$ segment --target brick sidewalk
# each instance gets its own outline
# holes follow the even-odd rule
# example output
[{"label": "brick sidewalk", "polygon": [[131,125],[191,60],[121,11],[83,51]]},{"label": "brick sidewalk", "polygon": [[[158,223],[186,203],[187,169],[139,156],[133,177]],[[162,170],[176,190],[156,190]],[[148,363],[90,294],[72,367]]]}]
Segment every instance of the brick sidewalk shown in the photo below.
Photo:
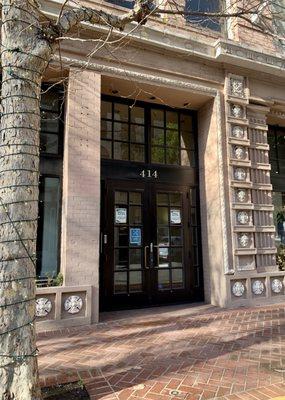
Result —
[{"label": "brick sidewalk", "polygon": [[75,328],[68,331],[43,334],[39,334],[38,345],[40,352],[39,362],[41,382],[44,386],[82,379],[92,399],[109,400],[113,399],[178,400],[201,400],[205,399],[254,400],[271,399],[285,394],[285,335],[285,305],[278,305],[252,309],[222,310],[206,305],[189,306],[185,305],[107,314],[103,316],[106,322],[90,327]]}]

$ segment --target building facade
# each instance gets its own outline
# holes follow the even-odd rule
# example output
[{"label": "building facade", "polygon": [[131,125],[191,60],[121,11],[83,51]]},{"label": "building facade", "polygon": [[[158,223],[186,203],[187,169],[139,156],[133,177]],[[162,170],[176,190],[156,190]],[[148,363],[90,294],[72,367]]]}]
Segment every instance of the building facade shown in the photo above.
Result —
[{"label": "building facade", "polygon": [[[284,301],[284,272],[282,268],[282,246],[285,242],[285,67],[284,50],[281,34],[271,36],[233,18],[220,22],[171,15],[167,17],[150,18],[146,25],[136,29],[132,23],[124,33],[117,32],[104,46],[100,45],[108,33],[107,27],[82,24],[80,35],[93,41],[65,40],[61,45],[61,58],[56,58],[47,73],[42,99],[41,170],[38,240],[38,263],[37,316],[39,330],[99,322],[99,311],[202,301],[222,307],[233,307],[266,304]],[[124,0],[117,4],[89,0],[86,5],[121,14],[132,4]],[[46,14],[51,17],[58,15],[60,2],[46,0],[44,7]],[[58,80],[64,84],[50,85]],[[213,10],[220,6],[212,3]],[[188,6],[179,2],[181,8]]]}]

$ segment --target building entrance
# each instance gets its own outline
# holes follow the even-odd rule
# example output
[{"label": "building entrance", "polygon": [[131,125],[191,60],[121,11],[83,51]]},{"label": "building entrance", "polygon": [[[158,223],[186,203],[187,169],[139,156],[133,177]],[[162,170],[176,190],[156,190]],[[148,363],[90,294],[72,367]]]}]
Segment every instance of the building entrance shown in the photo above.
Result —
[{"label": "building entrance", "polygon": [[[183,112],[154,107],[144,104],[139,104],[139,110],[124,109],[125,104],[109,98],[103,108],[110,110],[107,114],[103,111],[102,128],[109,126],[109,133],[102,132],[103,151],[109,148],[109,159],[102,159],[101,243],[100,306],[101,310],[141,307],[162,304],[202,300],[202,273],[199,242],[199,229],[197,203],[197,176],[195,164],[195,139],[192,125],[182,132],[183,118],[192,121],[193,116]],[[139,153],[142,161],[131,161],[131,157],[133,144],[130,138],[139,126],[144,135],[140,139],[141,151],[133,150],[136,157]],[[160,124],[159,131],[161,141],[158,146],[154,137],[155,124]],[[117,144],[125,145],[125,152],[119,151],[124,160],[117,159]],[[124,141],[114,140],[122,130],[125,132]],[[140,125],[136,119],[132,122],[132,111],[139,115]],[[187,165],[181,165],[182,157],[188,157]],[[178,137],[169,144],[167,137]],[[171,114],[171,121],[167,123],[167,111]],[[186,147],[182,140],[193,143]],[[115,110],[121,109],[120,119]],[[160,119],[154,120],[153,115]]]}]

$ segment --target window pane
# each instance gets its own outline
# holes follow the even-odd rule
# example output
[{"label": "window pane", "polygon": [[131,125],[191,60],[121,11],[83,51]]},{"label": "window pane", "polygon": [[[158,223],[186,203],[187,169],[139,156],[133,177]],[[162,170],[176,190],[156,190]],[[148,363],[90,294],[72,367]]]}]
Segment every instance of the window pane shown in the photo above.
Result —
[{"label": "window pane", "polygon": [[145,139],[145,137],[144,126],[136,125],[131,125],[130,128],[130,141],[133,142],[140,143],[144,143]]},{"label": "window pane", "polygon": [[109,121],[102,120],[101,123],[101,138],[106,139],[112,139],[112,123],[113,122]]},{"label": "window pane", "polygon": [[175,289],[182,288],[183,286],[183,270],[181,269],[176,269],[172,270],[172,288]]},{"label": "window pane", "polygon": [[130,159],[131,161],[144,162],[145,160],[144,149],[144,145],[135,145],[131,144],[130,147]]},{"label": "window pane", "polygon": [[[197,0],[186,0],[185,5],[185,10],[187,11],[212,12],[216,12],[220,10],[220,1],[218,0],[203,1]],[[220,25],[219,20],[212,17],[200,16],[196,16],[192,15],[186,17],[187,21],[213,30],[220,31]]]},{"label": "window pane", "polygon": [[180,119],[180,128],[182,132],[191,132],[193,130],[192,127],[192,116],[185,114],[181,114]]},{"label": "window pane", "polygon": [[128,227],[115,227],[115,236],[114,241],[115,247],[124,246],[128,246],[129,240],[128,231]]},{"label": "window pane", "polygon": [[130,206],[130,224],[141,224],[141,207],[139,206]]},{"label": "window pane", "polygon": [[151,135],[151,141],[152,145],[159,145],[164,146],[165,144],[164,133],[164,129],[154,128],[152,128]]},{"label": "window pane", "polygon": [[160,205],[168,205],[168,203],[169,195],[166,193],[158,193],[157,196],[157,204]]},{"label": "window pane", "polygon": [[172,268],[176,267],[182,267],[182,248],[171,248],[171,264]]},{"label": "window pane", "polygon": [[140,269],[142,268],[141,249],[130,249],[130,269]]},{"label": "window pane", "polygon": [[169,223],[169,212],[168,207],[158,207],[157,210],[157,223],[161,225],[168,225]]},{"label": "window pane", "polygon": [[102,101],[101,104],[101,114],[102,118],[112,119],[112,103],[110,102]]},{"label": "window pane", "polygon": [[129,140],[128,133],[128,124],[118,123],[115,122],[114,125],[114,140],[118,140],[127,141]]},{"label": "window pane", "polygon": [[117,293],[126,293],[127,291],[127,273],[125,272],[115,272],[114,277],[114,292]]},{"label": "window pane", "polygon": [[155,163],[160,163],[164,164],[165,162],[164,155],[165,151],[164,148],[158,147],[152,147],[152,162]]},{"label": "window pane", "polygon": [[151,112],[151,125],[160,127],[164,127],[164,111],[155,109],[152,109]]},{"label": "window pane", "polygon": [[183,148],[187,148],[194,149],[195,145],[194,141],[194,137],[192,133],[182,131],[181,134],[181,147]]},{"label": "window pane", "polygon": [[101,158],[108,159],[112,158],[112,142],[108,141],[101,140]]},{"label": "window pane", "polygon": [[171,193],[170,196],[170,205],[174,205],[179,206],[181,205],[182,197],[181,193]]},{"label": "window pane", "polygon": [[141,193],[137,192],[130,192],[129,194],[130,200],[130,204],[141,204]]},{"label": "window pane", "polygon": [[114,159],[124,160],[128,160],[129,158],[129,148],[128,144],[119,142],[114,142]]},{"label": "window pane", "polygon": [[51,154],[58,154],[59,152],[59,142],[58,135],[54,134],[42,133],[40,135],[40,144],[41,152]]},{"label": "window pane", "polygon": [[139,124],[144,124],[144,108],[140,107],[133,107],[131,110],[131,122]]},{"label": "window pane", "polygon": [[169,270],[159,270],[158,273],[158,289],[161,290],[170,289],[170,283]]},{"label": "window pane", "polygon": [[43,201],[42,206],[42,237],[41,260],[41,267],[38,273],[41,277],[48,276],[53,276],[57,274],[58,270],[58,232],[60,209],[60,178],[45,177],[44,180],[44,188],[42,193],[40,193],[40,197]]},{"label": "window pane", "polygon": [[167,227],[163,227],[158,228],[157,238],[157,242],[159,246],[169,246],[169,228]]},{"label": "window pane", "polygon": [[115,250],[115,269],[118,270],[123,269],[127,269],[128,267],[128,249],[122,248]]},{"label": "window pane", "polygon": [[109,3],[123,7],[130,9],[133,9],[134,3],[134,1],[132,0],[107,0],[107,3]]},{"label": "window pane", "polygon": [[179,163],[179,151],[178,149],[168,148],[166,150],[166,163],[169,164],[173,164],[178,165]]},{"label": "window pane", "polygon": [[118,205],[123,204],[127,204],[128,202],[128,193],[126,192],[116,191],[115,194],[115,203]]},{"label": "window pane", "polygon": [[159,263],[158,267],[161,268],[169,268],[169,248],[167,247],[159,247],[158,250]]},{"label": "window pane", "polygon": [[61,96],[57,91],[53,91],[51,90],[53,89],[49,90],[45,93],[42,93],[41,98],[41,109],[48,111],[53,111],[58,112],[59,110],[59,102],[61,102]]},{"label": "window pane", "polygon": [[129,291],[132,292],[138,292],[142,290],[142,273],[139,271],[131,271],[129,275]]},{"label": "window pane", "polygon": [[179,147],[179,136],[178,131],[173,131],[167,130],[166,133],[166,145],[170,147]]},{"label": "window pane", "polygon": [[114,119],[118,121],[122,121],[127,122],[128,120],[128,116],[129,106],[124,104],[116,103],[114,105]]},{"label": "window pane", "polygon": [[182,245],[182,231],[181,227],[173,227],[173,225],[170,229],[171,235],[171,245],[174,246],[178,246]]},{"label": "window pane", "polygon": [[178,114],[177,112],[167,111],[166,114],[166,128],[173,129],[178,129]]},{"label": "window pane", "polygon": [[191,161],[190,157],[191,155],[189,150],[181,150],[181,166],[189,166],[191,165]]},{"label": "window pane", "polygon": [[56,113],[50,113],[45,111],[41,111],[41,131],[56,133],[60,132],[59,131],[59,115]]}]

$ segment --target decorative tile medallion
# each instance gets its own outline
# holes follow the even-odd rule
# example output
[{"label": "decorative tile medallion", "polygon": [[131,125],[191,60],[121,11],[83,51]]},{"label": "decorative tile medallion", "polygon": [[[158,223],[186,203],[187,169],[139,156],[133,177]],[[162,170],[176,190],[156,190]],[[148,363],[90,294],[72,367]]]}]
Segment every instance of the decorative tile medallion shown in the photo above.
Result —
[{"label": "decorative tile medallion", "polygon": [[241,105],[237,104],[232,104],[231,107],[231,115],[236,118],[243,118],[243,107]]},{"label": "decorative tile medallion", "polygon": [[244,293],[245,292],[245,288],[244,284],[240,281],[236,281],[233,285],[232,287],[232,291],[233,295],[237,297],[241,297]]},{"label": "decorative tile medallion", "polygon": [[240,247],[244,248],[249,246],[250,238],[249,234],[245,233],[240,233],[242,234],[238,235],[238,242]]},{"label": "decorative tile medallion", "polygon": [[51,312],[52,308],[52,303],[50,299],[43,297],[36,299],[36,316],[38,317],[42,317],[46,316]]},{"label": "decorative tile medallion", "polygon": [[237,180],[241,181],[245,181],[246,179],[247,174],[245,169],[243,168],[235,168],[234,171],[234,178]]},{"label": "decorative tile medallion", "polygon": [[233,125],[231,129],[231,133],[232,137],[240,139],[243,139],[245,136],[245,132],[244,127],[237,125]]},{"label": "decorative tile medallion", "polygon": [[271,288],[274,293],[279,293],[281,292],[283,288],[283,284],[281,280],[277,278],[276,278],[271,281]]},{"label": "decorative tile medallion", "polygon": [[244,225],[248,224],[250,219],[249,215],[247,211],[240,211],[238,212],[237,213],[237,219],[238,223]]},{"label": "decorative tile medallion", "polygon": [[233,154],[236,159],[239,160],[244,160],[246,157],[246,152],[244,147],[240,146],[234,146],[233,150]]},{"label": "decorative tile medallion", "polygon": [[248,201],[248,192],[244,189],[237,189],[235,195],[236,193],[236,201],[242,203],[244,203]]},{"label": "decorative tile medallion", "polygon": [[253,294],[257,295],[261,295],[264,292],[265,288],[264,282],[260,280],[254,280],[252,283],[252,290]]},{"label": "decorative tile medallion", "polygon": [[233,96],[242,97],[244,97],[244,80],[242,79],[234,78],[230,78],[230,91]]},{"label": "decorative tile medallion", "polygon": [[68,313],[73,314],[79,313],[83,306],[83,301],[81,297],[80,296],[72,295],[72,296],[67,297],[64,303],[64,308]]}]

